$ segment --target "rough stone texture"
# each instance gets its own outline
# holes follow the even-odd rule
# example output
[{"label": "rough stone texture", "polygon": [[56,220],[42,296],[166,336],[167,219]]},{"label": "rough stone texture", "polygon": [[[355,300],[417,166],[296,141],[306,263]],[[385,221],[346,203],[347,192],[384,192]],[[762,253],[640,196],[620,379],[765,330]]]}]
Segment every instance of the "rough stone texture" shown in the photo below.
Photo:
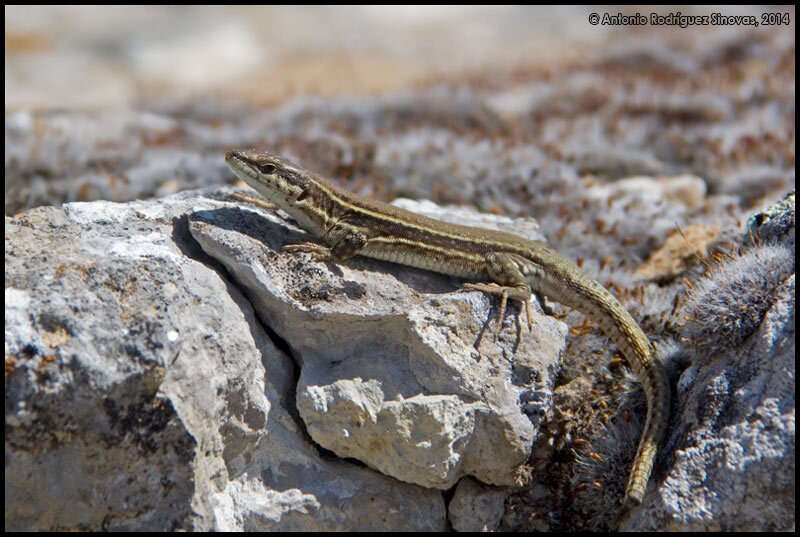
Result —
[{"label": "rough stone texture", "polygon": [[793,274],[775,294],[776,301],[766,315],[759,330],[742,345],[716,358],[713,362],[690,367],[681,376],[677,394],[680,416],[671,429],[667,444],[673,446],[666,476],[658,476],[659,487],[621,528],[626,530],[647,531],[668,529],[674,531],[793,530],[795,525],[795,278]]},{"label": "rough stone texture", "polygon": [[496,530],[504,513],[504,503],[507,493],[504,489],[484,485],[471,478],[465,478],[460,481],[448,506],[448,517],[451,524],[456,531],[463,532],[490,531]]},{"label": "rough stone texture", "polygon": [[[649,334],[660,333],[653,319],[676,338],[656,341],[657,354],[665,364],[673,386],[673,405],[666,439],[662,445],[643,505],[625,516],[620,501],[641,430],[645,407],[642,393],[629,380],[606,396],[602,384],[615,376],[605,369],[574,373],[565,367],[531,459],[533,484],[508,498],[501,529],[528,528],[542,530],[566,527],[585,530],[677,530],[794,529],[795,446],[794,237],[786,225],[793,217],[794,207],[791,196],[766,211],[770,216],[761,220],[769,233],[750,228],[725,229],[720,233],[731,243],[686,271],[692,289],[684,296],[670,299],[651,283],[642,297],[643,325]],[[572,448],[577,462],[560,473],[553,472],[555,454]],[[596,344],[585,332],[571,347]],[[754,233],[766,237],[747,246],[744,238]],[[594,422],[581,416],[598,416]]]},{"label": "rough stone texture", "polygon": [[[567,327],[549,316],[533,314],[533,334],[524,328],[519,338],[514,314],[508,316],[498,342],[492,336],[496,319],[488,314],[491,300],[482,293],[459,291],[459,281],[403,266],[357,258],[336,265],[312,261],[307,254],[277,253],[281,244],[309,239],[272,212],[255,209],[242,211],[240,226],[232,230],[219,221],[220,215],[199,213],[191,225],[192,235],[209,255],[220,261],[251,299],[260,318],[288,343],[301,368],[297,391],[297,409],[314,441],[343,457],[352,457],[402,481],[443,489],[450,488],[462,477],[470,474],[487,483],[507,486],[518,482],[518,467],[527,460],[535,434],[535,426],[548,406]],[[406,201],[403,205],[431,216],[508,229],[510,219],[434,209],[433,204],[415,204]],[[266,244],[251,236],[261,227]]]},{"label": "rough stone texture", "polygon": [[[563,340],[563,325],[535,315],[535,331],[518,341],[512,310],[496,344],[490,336],[495,321],[489,298],[458,290],[458,281],[408,268],[359,259],[331,266],[277,251],[284,242],[307,238],[278,213],[216,201],[226,192],[208,192],[205,197],[190,192],[153,202],[68,204],[62,208],[40,208],[6,220],[6,528],[11,529],[239,529],[259,530],[360,529],[444,529],[446,511],[439,489],[471,474],[486,482],[514,484],[537,422],[549,406],[553,371]],[[676,411],[657,474],[644,504],[623,521],[622,529],[792,529],[794,522],[794,275],[780,287],[756,334],[712,360],[704,356],[683,373],[676,396]],[[495,510],[507,493],[463,480],[447,510],[454,529],[496,528]],[[318,452],[305,433],[324,446],[407,482],[423,482],[429,489],[404,483]],[[503,228],[508,220],[462,212],[461,221]],[[409,208],[447,219],[459,214],[427,204],[402,203]],[[274,335],[292,358],[273,345]]]},{"label": "rough stone texture", "polygon": [[[678,413],[666,443],[671,449],[667,473],[659,478],[655,492],[622,524],[623,529],[642,531],[661,529],[685,531],[768,530],[791,531],[795,526],[795,271],[794,235],[785,224],[794,221],[794,197],[793,193],[750,220],[743,241],[753,236],[764,236],[714,271],[694,289],[697,294],[685,307],[694,318],[684,332],[694,352],[692,363],[681,375],[676,396]],[[710,300],[716,302],[706,316],[695,312]],[[758,267],[774,261],[777,266],[759,273]],[[715,342],[713,327],[727,334]],[[753,254],[769,255],[768,260]]]},{"label": "rough stone texture", "polygon": [[69,530],[387,530],[434,530],[446,527],[442,493],[405,484],[349,462],[324,455],[309,441],[294,409],[295,365],[270,340],[243,295],[189,237],[187,215],[204,211],[240,214],[225,204],[190,193],[158,201],[123,204],[95,202],[36,209],[6,221],[6,340],[5,529]]},{"label": "rough stone texture", "polygon": [[745,238],[745,244],[760,243],[780,243],[789,248],[794,248],[796,224],[795,213],[795,191],[793,190],[782,199],[750,217],[747,222],[747,230]]}]

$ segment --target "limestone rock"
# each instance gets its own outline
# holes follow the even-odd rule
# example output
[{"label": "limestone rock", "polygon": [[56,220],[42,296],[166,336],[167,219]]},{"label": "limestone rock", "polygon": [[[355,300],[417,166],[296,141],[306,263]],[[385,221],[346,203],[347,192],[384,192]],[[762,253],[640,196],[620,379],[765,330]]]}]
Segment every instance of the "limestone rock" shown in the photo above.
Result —
[{"label": "limestone rock", "polygon": [[[311,239],[276,212],[255,208],[238,211],[235,229],[222,222],[231,218],[226,212],[199,212],[190,226],[193,236],[208,254],[221,262],[250,298],[260,318],[286,342],[301,369],[297,392],[297,409],[314,441],[343,457],[351,457],[402,481],[445,490],[469,474],[489,484],[514,485],[516,469],[528,458],[535,435],[535,426],[549,402],[560,352],[564,346],[565,326],[551,317],[534,314],[532,335],[524,328],[518,338],[514,316],[509,314],[498,342],[493,342],[494,317],[488,314],[492,301],[481,293],[459,291],[460,281],[399,265],[358,258],[335,264],[313,261],[308,254],[280,253],[281,244]],[[510,220],[483,215],[473,225],[510,225]],[[447,219],[447,210],[427,214]],[[449,217],[465,221],[465,211]],[[415,210],[423,212],[431,206],[422,204]]]},{"label": "limestone rock", "polygon": [[202,253],[188,233],[188,215],[204,211],[235,215],[239,210],[194,192],[168,198],[127,204],[96,202],[35,209],[6,220],[6,352],[5,529],[18,530],[398,530],[429,531],[446,527],[442,493],[391,479],[361,466],[322,454],[309,440],[294,408],[295,365],[272,341],[245,298],[216,263]]}]

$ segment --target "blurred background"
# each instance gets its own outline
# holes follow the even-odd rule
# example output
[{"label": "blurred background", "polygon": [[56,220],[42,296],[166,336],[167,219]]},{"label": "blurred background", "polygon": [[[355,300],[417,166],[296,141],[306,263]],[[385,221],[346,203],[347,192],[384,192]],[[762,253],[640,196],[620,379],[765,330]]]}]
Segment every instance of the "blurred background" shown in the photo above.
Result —
[{"label": "blurred background", "polygon": [[[605,8],[534,6],[332,6],[308,7],[126,6],[5,6],[5,186],[7,215],[37,205],[96,199],[123,201],[234,181],[221,159],[225,150],[253,146],[283,153],[365,194],[387,200],[402,195],[520,215],[547,213],[582,179],[612,180],[631,175],[694,173],[715,193],[735,192],[746,206],[786,189],[794,177],[794,8],[720,7]],[[773,25],[756,27],[733,23],[704,26],[591,24],[591,15],[650,17],[651,12],[666,15],[772,16]]]},{"label": "blurred background", "polygon": [[162,6],[134,7],[48,6],[6,6],[6,111],[28,108],[68,108],[130,105],[153,95],[213,95],[252,98],[268,104],[302,94],[324,95],[377,93],[453,75],[529,65],[536,62],[581,58],[607,40],[615,28],[589,25],[586,18],[592,10],[580,7],[442,6],[369,6],[269,7]]},{"label": "blurred background", "polygon": [[[561,229],[577,205],[586,207],[581,219],[610,220],[608,226],[627,238],[626,254],[639,258],[663,239],[664,231],[690,217],[685,208],[663,214],[642,234],[630,214],[609,219],[590,188],[629,178],[645,178],[653,197],[663,197],[663,181],[688,174],[697,208],[708,198],[747,211],[794,188],[794,8],[728,7],[595,8],[572,6],[332,6],[310,7],[126,6],[5,6],[5,208],[8,215],[34,206],[101,199],[121,202],[236,181],[222,160],[225,150],[253,147],[283,154],[361,194],[388,201],[400,196],[473,206],[481,210],[537,218],[546,229]],[[604,236],[587,251],[579,233],[574,240],[550,239],[579,256],[619,255],[620,242]],[[724,21],[709,25],[651,24],[652,16],[724,16]],[[735,210],[728,216],[713,215],[716,225],[741,219]]]}]

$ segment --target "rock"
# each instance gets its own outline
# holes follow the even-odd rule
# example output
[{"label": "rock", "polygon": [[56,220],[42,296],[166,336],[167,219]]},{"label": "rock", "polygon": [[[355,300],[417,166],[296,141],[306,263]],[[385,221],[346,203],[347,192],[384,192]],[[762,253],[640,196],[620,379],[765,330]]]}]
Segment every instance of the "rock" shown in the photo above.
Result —
[{"label": "rock", "polygon": [[664,463],[664,475],[657,475],[642,507],[633,511],[621,527],[626,530],[719,531],[731,530],[790,531],[795,527],[795,289],[794,236],[787,231],[786,222],[794,220],[793,194],[790,202],[769,210],[763,218],[750,218],[749,237],[757,230],[756,219],[769,228],[762,238],[709,273],[706,279],[698,283],[681,316],[691,320],[682,331],[692,363],[680,376],[676,396],[675,415],[665,443],[669,454]]},{"label": "rock", "polygon": [[229,216],[226,225],[233,226],[239,210],[194,192],[168,198],[127,204],[96,202],[35,209],[6,220],[6,345],[5,525],[10,530],[356,530],[442,530],[447,525],[441,492],[403,483],[350,462],[324,455],[309,440],[294,408],[295,364],[272,341],[242,294],[215,262],[203,254],[188,234],[188,215],[205,211]]},{"label": "rock", "polygon": [[[493,340],[492,300],[476,292],[458,291],[460,282],[433,273],[361,259],[331,266],[275,251],[288,238],[303,235],[279,216],[219,201],[225,192],[205,191],[125,204],[95,202],[34,209],[6,221],[6,528],[36,530],[443,530],[446,524],[442,491],[464,476],[475,475],[489,482],[509,483],[531,449],[536,424],[547,407],[566,329],[561,322],[536,315],[534,333],[517,340],[512,306],[497,344]],[[352,462],[355,457],[379,472]]]},{"label": "rock", "polygon": [[706,364],[693,365],[682,374],[677,394],[681,411],[680,419],[671,426],[667,444],[674,446],[666,476],[656,476],[657,488],[621,527],[625,530],[638,531],[668,530],[672,531],[793,530],[795,517],[795,364],[794,311],[795,279],[793,274],[778,291],[776,301],[765,317],[759,330],[740,346]]},{"label": "rock", "polygon": [[745,244],[764,243],[769,244],[779,242],[794,249],[795,235],[795,194],[794,189],[782,199],[768,207],[763,211],[756,213],[747,220],[747,230],[745,237]]},{"label": "rock", "polygon": [[688,174],[682,174],[672,177],[656,177],[642,176],[628,177],[605,184],[594,185],[587,189],[586,195],[588,199],[616,200],[623,199],[640,198],[650,200],[654,202],[671,202],[690,208],[699,208],[706,198],[707,190],[706,184],[701,178]]},{"label": "rock", "polygon": [[[551,317],[533,314],[533,335],[524,330],[519,340],[511,314],[497,344],[492,339],[495,319],[489,316],[490,299],[481,293],[461,291],[457,280],[395,264],[357,258],[335,265],[311,260],[308,254],[277,253],[281,244],[310,239],[275,212],[248,208],[239,213],[235,228],[224,223],[232,218],[224,212],[200,212],[191,225],[191,233],[208,255],[220,261],[253,302],[259,317],[287,343],[301,368],[297,391],[297,409],[314,441],[343,457],[355,458],[384,473],[405,482],[441,489],[448,489],[467,474],[494,485],[516,484],[516,470],[529,456],[537,424],[549,403],[559,356],[564,344],[565,326]],[[451,214],[422,203],[415,209],[431,216],[465,221],[465,212]],[[481,225],[510,224],[510,220],[483,215]],[[262,228],[266,246],[257,236]]]},{"label": "rock", "polygon": [[454,529],[461,532],[492,531],[497,529],[504,513],[504,504],[507,493],[504,489],[485,485],[471,478],[464,478],[459,483],[448,507],[448,513],[449,519]]},{"label": "rock", "polygon": [[665,281],[677,276],[685,271],[692,261],[703,259],[707,256],[709,246],[715,241],[719,234],[719,228],[715,226],[693,224],[670,235],[659,249],[652,253],[645,263],[639,266],[634,273],[635,279]]}]

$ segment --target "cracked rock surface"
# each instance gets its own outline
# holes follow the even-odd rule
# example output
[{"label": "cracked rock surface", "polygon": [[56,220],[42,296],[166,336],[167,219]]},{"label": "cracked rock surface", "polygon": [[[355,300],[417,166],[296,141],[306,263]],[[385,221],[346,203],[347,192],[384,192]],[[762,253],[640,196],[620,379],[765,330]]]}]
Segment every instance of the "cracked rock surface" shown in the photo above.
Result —
[{"label": "cracked rock surface", "polygon": [[535,332],[518,339],[512,307],[497,342],[491,337],[496,309],[481,293],[460,291],[458,282],[435,274],[362,259],[330,266],[276,250],[286,240],[304,235],[278,214],[225,203],[227,191],[205,191],[128,204],[93,202],[35,209],[6,220],[6,523],[7,529],[138,529],[233,530],[445,529],[446,517],[442,492],[467,474],[492,484],[510,485],[529,454],[539,420],[547,408],[566,329],[560,320],[534,315]]},{"label": "cracked rock surface", "polygon": [[[416,269],[359,258],[335,265],[312,261],[308,255],[280,253],[273,248],[287,241],[310,240],[274,212],[242,209],[243,232],[215,224],[216,215],[200,213],[189,228],[205,252],[222,263],[251,299],[258,314],[290,347],[300,367],[297,395],[297,409],[313,441],[341,456],[355,458],[385,474],[406,482],[441,489],[451,488],[462,476],[471,475],[493,485],[513,485],[516,470],[527,459],[535,433],[534,426],[547,407],[567,327],[549,316],[533,315],[534,332],[523,330],[518,339],[513,315],[507,315],[507,326],[497,344],[492,340],[495,318],[488,313],[491,301],[480,293],[460,291],[458,281]],[[497,217],[476,215],[475,224],[491,225]],[[259,228],[269,238],[265,242],[248,235],[251,228],[257,236]],[[446,218],[446,211],[431,211],[427,214]]]}]

